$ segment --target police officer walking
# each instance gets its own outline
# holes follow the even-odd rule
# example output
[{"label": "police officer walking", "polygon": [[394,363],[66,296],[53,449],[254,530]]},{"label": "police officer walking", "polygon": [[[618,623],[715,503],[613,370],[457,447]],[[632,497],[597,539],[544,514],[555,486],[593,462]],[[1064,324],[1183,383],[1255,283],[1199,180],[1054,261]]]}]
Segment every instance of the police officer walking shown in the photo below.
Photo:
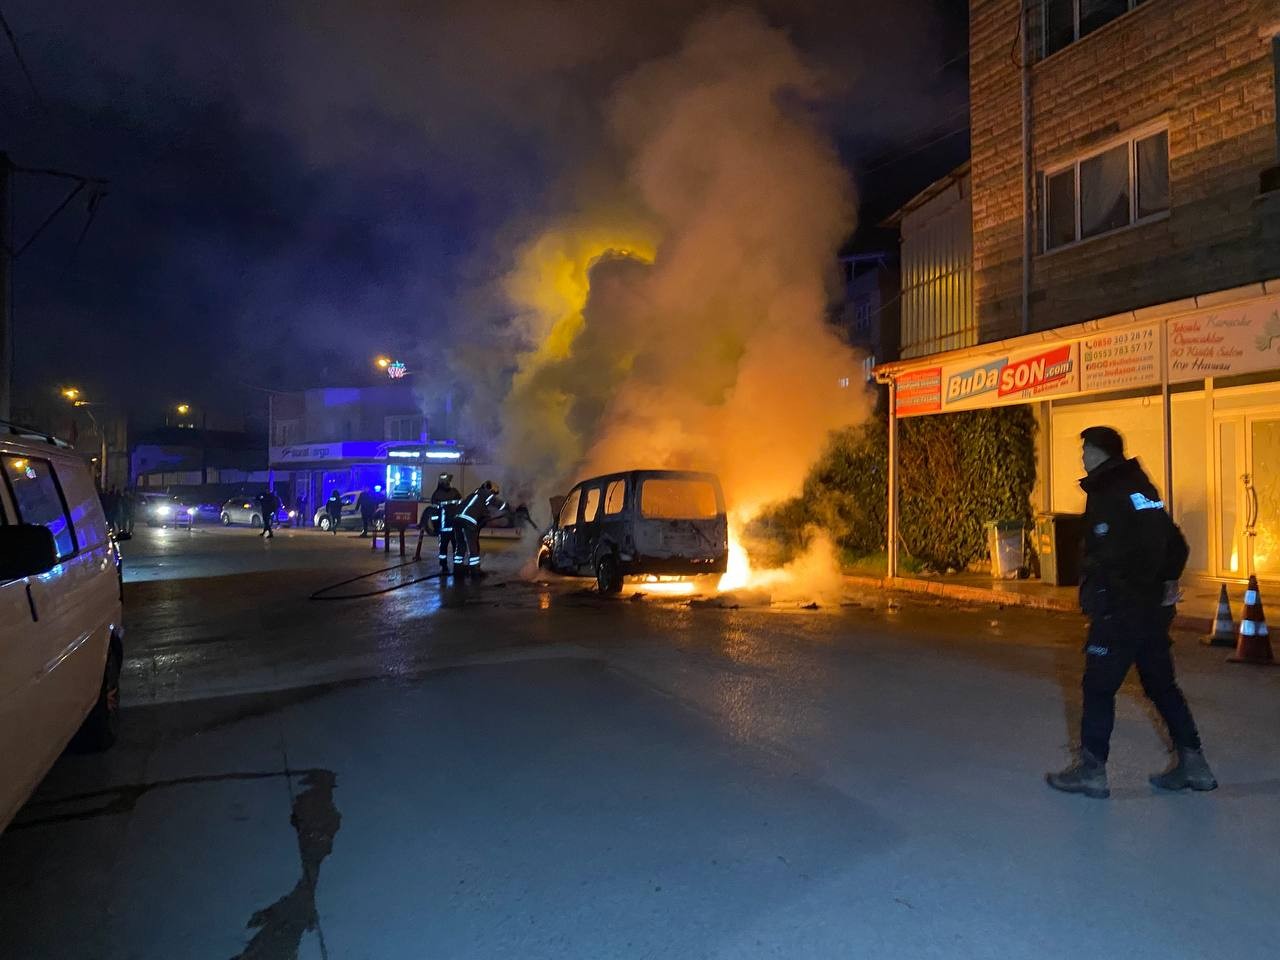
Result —
[{"label": "police officer walking", "polygon": [[325,511],[328,517],[331,531],[336,537],[341,521],[342,507],[341,496],[335,487],[331,492],[326,502]]},{"label": "police officer walking", "polygon": [[1169,633],[1178,597],[1178,582],[1190,553],[1184,537],[1165,509],[1163,501],[1136,459],[1125,459],[1122,435],[1110,427],[1096,426],[1082,431],[1083,463],[1088,475],[1079,482],[1086,493],[1084,564],[1080,593],[1082,611],[1089,617],[1084,674],[1080,758],[1061,772],[1046,774],[1047,784],[1056,789],[1102,799],[1110,795],[1106,769],[1115,713],[1115,696],[1131,666],[1136,666],[1144,692],[1158,710],[1176,750],[1176,760],[1166,772],[1149,777],[1153,786],[1166,790],[1214,790],[1218,785],[1203,755],[1197,727],[1175,677]]},{"label": "police officer walking", "polygon": [[261,514],[261,518],[263,527],[260,536],[269,539],[273,538],[273,524],[280,502],[272,490],[267,489],[258,498]]},{"label": "police officer walking", "polygon": [[486,575],[481,569],[481,558],[479,540],[479,531],[487,522],[500,516],[511,514],[507,504],[500,498],[498,485],[492,481],[486,481],[463,502],[457,514],[454,531],[455,551],[454,575],[459,577],[466,576],[482,578]]},{"label": "police officer walking", "polygon": [[363,489],[358,496],[358,507],[361,518],[361,530],[360,537],[367,537],[373,524],[376,509],[376,505],[371,492]]},{"label": "police officer walking", "polygon": [[[452,475],[446,472],[440,474],[437,486],[430,497],[436,522],[439,541],[438,559],[442,573],[447,573],[450,552],[454,550],[454,530],[455,516],[461,504],[462,495],[452,484]],[[455,561],[455,573],[458,566]],[[461,551],[454,551],[456,556]]]}]

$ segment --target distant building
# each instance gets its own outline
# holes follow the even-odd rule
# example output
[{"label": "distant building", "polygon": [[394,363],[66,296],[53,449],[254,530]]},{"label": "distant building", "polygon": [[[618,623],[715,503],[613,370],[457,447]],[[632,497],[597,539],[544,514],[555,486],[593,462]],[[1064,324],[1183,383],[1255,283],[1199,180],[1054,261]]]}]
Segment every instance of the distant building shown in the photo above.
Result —
[{"label": "distant building", "polygon": [[137,434],[130,455],[130,473],[133,484],[141,488],[164,489],[205,485],[264,485],[266,481],[267,450],[264,436],[242,432],[170,426]]},{"label": "distant building", "polygon": [[[373,386],[343,388],[331,387],[271,395],[271,440],[269,464],[274,483],[286,486],[292,497],[305,499],[310,514],[334,491],[377,490],[389,496],[415,500],[437,465],[462,464],[464,453],[452,438],[431,436],[429,420],[420,409],[418,396],[409,383],[395,382]],[[441,420],[450,413],[446,400],[441,405]]]},{"label": "distant building", "polygon": [[890,250],[876,250],[846,254],[840,257],[844,294],[838,317],[838,323],[850,344],[866,354],[866,372],[868,376],[874,365],[896,358],[898,348],[898,324],[899,278],[896,253]]}]

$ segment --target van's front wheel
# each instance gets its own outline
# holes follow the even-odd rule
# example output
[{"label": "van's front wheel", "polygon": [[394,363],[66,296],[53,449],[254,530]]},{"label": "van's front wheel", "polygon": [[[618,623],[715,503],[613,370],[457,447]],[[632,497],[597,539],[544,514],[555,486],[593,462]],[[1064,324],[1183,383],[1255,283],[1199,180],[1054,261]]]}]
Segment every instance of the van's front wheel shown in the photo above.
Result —
[{"label": "van's front wheel", "polygon": [[73,749],[84,752],[103,751],[113,746],[117,738],[119,725],[119,688],[122,663],[122,654],[118,645],[113,641],[109,647],[98,700],[88,714],[72,742]]},{"label": "van's front wheel", "polygon": [[623,584],[622,577],[617,559],[611,552],[598,558],[596,565],[596,577],[598,591],[602,594],[617,594],[621,592]]}]

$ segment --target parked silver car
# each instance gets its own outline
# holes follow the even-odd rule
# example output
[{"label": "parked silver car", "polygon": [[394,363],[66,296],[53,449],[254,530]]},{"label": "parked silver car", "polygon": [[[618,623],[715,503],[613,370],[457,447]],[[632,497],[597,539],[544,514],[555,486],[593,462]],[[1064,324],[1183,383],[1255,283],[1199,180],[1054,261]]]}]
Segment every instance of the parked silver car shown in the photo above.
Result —
[{"label": "parked silver car", "polygon": [[[223,505],[220,512],[220,521],[225,526],[243,524],[260,528],[262,524],[262,510],[258,495],[247,495],[227,500]],[[287,509],[282,504],[276,511],[275,526],[287,525],[297,518],[297,510]]]},{"label": "parked silver car", "polygon": [[[362,491],[350,491],[341,494],[341,514],[338,529],[359,529],[363,526],[359,505],[359,498]],[[313,525],[324,531],[331,531],[332,524],[328,514],[327,501],[322,503],[313,515]],[[374,513],[373,528],[378,531],[382,531],[385,525],[384,506],[380,503]]]}]

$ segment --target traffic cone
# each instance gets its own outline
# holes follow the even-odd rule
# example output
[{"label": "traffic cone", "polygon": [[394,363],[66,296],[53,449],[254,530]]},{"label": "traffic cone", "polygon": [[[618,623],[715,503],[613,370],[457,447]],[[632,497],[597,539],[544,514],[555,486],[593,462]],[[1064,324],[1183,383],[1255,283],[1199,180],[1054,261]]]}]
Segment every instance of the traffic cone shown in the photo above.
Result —
[{"label": "traffic cone", "polygon": [[1245,607],[1239,629],[1235,653],[1228,658],[1228,662],[1264,665],[1273,664],[1274,660],[1256,576],[1251,574],[1245,596]]},{"label": "traffic cone", "polygon": [[1227,586],[1221,585],[1217,609],[1211,633],[1202,639],[1202,643],[1209,646],[1232,647],[1236,646],[1236,628],[1229,602]]}]

